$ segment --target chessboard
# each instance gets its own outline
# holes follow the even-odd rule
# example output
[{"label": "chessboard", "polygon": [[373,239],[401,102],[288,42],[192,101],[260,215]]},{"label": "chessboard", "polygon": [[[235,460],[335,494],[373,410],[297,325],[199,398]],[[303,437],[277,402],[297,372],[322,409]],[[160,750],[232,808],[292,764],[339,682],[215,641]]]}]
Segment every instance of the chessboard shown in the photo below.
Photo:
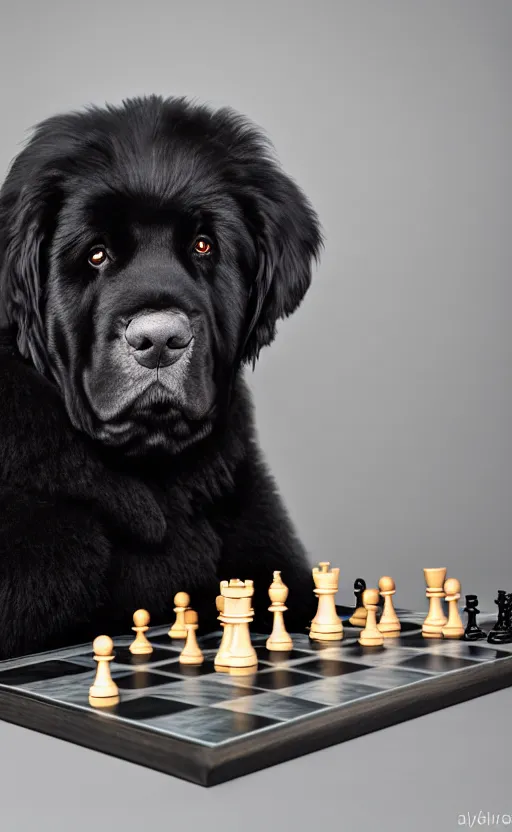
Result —
[{"label": "chessboard", "polygon": [[[257,670],[244,676],[214,670],[214,659],[222,633],[213,633],[198,639],[206,659],[201,666],[182,666],[177,659],[184,643],[169,639],[166,628],[152,628],[146,633],[155,650],[149,655],[133,655],[128,648],[133,636],[115,638],[111,673],[120,691],[119,703],[99,710],[89,705],[88,694],[96,669],[90,644],[0,662],[0,715],[2,719],[208,787],[383,728],[512,685],[512,644],[495,646],[485,640],[473,643],[462,640],[424,639],[421,634],[422,615],[398,610],[403,628],[400,638],[386,639],[384,647],[363,647],[357,643],[359,631],[347,622],[351,609],[336,607],[344,623],[343,641],[323,643],[312,641],[306,633],[292,635],[293,649],[283,654],[265,649],[266,635],[251,634],[258,658]],[[481,614],[479,624],[489,631],[496,616]]]}]

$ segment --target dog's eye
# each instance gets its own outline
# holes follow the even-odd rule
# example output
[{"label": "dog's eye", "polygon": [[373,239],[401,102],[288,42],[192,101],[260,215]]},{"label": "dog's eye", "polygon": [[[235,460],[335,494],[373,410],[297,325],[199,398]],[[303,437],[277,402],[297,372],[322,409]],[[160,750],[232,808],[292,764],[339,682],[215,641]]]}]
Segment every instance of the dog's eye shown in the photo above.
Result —
[{"label": "dog's eye", "polygon": [[105,263],[108,259],[108,255],[105,249],[101,246],[97,246],[90,250],[88,257],[88,261],[91,266],[95,267],[99,267]]},{"label": "dog's eye", "polygon": [[198,238],[194,245],[194,251],[201,255],[206,255],[211,253],[212,249],[212,245],[207,239],[203,238]]}]

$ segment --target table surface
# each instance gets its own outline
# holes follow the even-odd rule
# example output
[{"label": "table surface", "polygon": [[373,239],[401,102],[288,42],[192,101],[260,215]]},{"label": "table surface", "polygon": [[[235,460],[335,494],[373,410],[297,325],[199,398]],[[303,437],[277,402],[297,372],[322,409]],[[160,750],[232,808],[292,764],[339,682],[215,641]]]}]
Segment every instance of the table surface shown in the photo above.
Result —
[{"label": "table surface", "polygon": [[[473,824],[473,828],[506,828],[512,809],[509,750],[512,739],[512,687],[208,789],[0,721],[0,796],[2,832],[136,832],[157,830],[247,832],[265,830],[316,830],[321,823],[326,829],[368,831],[376,828],[396,832],[447,832]],[[505,814],[505,824],[496,818]]]}]

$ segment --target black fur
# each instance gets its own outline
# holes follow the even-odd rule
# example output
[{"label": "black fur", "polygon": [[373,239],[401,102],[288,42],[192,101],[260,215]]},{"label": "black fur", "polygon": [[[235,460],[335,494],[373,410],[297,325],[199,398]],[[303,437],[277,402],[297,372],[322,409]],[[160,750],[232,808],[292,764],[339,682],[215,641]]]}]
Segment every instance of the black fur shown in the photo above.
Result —
[{"label": "black fur", "polygon": [[[230,110],[213,111],[184,100],[153,97],[51,118],[37,126],[28,145],[15,160],[0,193],[0,315],[5,333],[0,342],[0,657],[91,639],[99,633],[127,632],[136,607],[148,608],[154,624],[171,620],[173,594],[182,589],[190,593],[204,630],[216,626],[215,598],[220,578],[254,578],[256,626],[269,627],[267,588],[277,568],[290,588],[288,625],[304,627],[314,611],[310,568],[258,448],[243,370],[275,336],[276,322],[296,310],[310,283],[312,262],[322,246],[317,217],[299,188],[278,168],[270,145],[258,130]],[[191,321],[194,342],[186,361],[152,371],[139,367],[126,349],[126,323],[146,310],[180,309]],[[109,255],[100,269],[88,264],[88,250],[101,243]],[[193,244],[199,235],[212,243],[208,256],[198,254]]]}]

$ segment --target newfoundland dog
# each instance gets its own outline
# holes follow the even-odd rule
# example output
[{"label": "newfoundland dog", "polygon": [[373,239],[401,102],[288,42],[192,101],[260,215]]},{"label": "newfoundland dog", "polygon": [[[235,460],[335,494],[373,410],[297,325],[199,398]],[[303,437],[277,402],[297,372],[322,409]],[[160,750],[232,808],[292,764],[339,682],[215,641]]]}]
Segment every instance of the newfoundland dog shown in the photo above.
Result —
[{"label": "newfoundland dog", "polygon": [[148,608],[153,625],[171,620],[174,593],[187,591],[204,631],[217,627],[215,601],[222,578],[254,579],[255,628],[269,628],[268,590],[273,570],[280,570],[289,588],[288,629],[306,626],[314,613],[311,570],[258,448],[243,370],[275,336],[277,321],[293,313],[307,291],[322,242],[317,216],[302,192],[277,164],[270,144],[258,129],[230,109],[213,110],[184,99],[152,96],[53,117],[39,124],[11,167],[0,193],[0,652],[1,658],[130,630],[134,609]]}]

